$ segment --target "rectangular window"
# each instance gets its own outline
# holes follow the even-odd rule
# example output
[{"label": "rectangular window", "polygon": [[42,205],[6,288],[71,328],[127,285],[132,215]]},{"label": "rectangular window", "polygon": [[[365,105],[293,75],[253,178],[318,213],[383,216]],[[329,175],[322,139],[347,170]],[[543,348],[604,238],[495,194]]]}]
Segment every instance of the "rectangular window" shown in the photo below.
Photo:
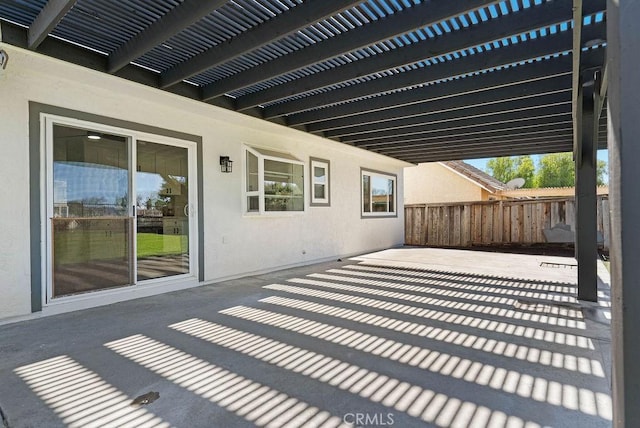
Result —
[{"label": "rectangular window", "polygon": [[246,184],[247,206],[247,212],[259,212],[259,177],[258,156],[247,150],[246,157]]},{"label": "rectangular window", "polygon": [[246,211],[258,213],[273,212],[299,212],[304,211],[304,164],[287,154],[251,148],[246,150]]},{"label": "rectangular window", "polygon": [[329,161],[315,158],[311,158],[310,166],[311,172],[311,193],[312,191],[311,202],[311,206],[330,206],[329,171]]},{"label": "rectangular window", "polygon": [[362,217],[383,216],[396,216],[396,176],[388,174],[362,169],[361,173],[362,193]]}]

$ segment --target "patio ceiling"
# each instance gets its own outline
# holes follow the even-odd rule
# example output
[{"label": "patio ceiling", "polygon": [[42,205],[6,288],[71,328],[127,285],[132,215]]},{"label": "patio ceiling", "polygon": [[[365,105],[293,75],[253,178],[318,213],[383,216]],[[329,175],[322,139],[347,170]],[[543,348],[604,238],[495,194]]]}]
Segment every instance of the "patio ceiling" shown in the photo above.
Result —
[{"label": "patio ceiling", "polygon": [[[606,38],[606,0],[455,0],[207,0],[29,0],[0,0],[2,41],[191,98],[272,121],[414,163],[441,160],[571,151],[579,118],[573,116],[579,88],[596,69],[604,73]],[[598,145],[606,148],[606,110],[603,106],[599,124]]]}]

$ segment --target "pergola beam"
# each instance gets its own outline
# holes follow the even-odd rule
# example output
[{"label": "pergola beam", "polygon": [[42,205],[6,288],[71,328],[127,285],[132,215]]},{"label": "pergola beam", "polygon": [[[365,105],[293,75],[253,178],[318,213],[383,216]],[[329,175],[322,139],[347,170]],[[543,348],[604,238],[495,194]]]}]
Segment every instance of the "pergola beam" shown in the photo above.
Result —
[{"label": "pergola beam", "polygon": [[282,99],[298,94],[386,71],[455,52],[502,39],[506,37],[569,20],[572,8],[571,0],[560,0],[553,2],[544,3],[519,12],[513,15],[505,16],[472,26],[463,30],[453,32],[442,38],[432,38],[405,46],[401,49],[391,50],[341,66],[336,70],[328,70],[297,79],[293,82],[279,85],[238,98],[237,103],[239,110],[252,107]]},{"label": "pergola beam", "polygon": [[540,142],[526,143],[504,147],[495,146],[488,145],[474,149],[461,147],[454,147],[446,149],[441,149],[425,152],[421,155],[402,156],[398,155],[393,157],[407,162],[416,163],[441,161],[492,157],[513,156],[532,154],[541,154],[553,152],[567,152],[571,151],[572,143],[572,137],[565,140],[551,140],[544,142]]},{"label": "pergola beam", "polygon": [[348,9],[362,0],[323,0],[321,1],[308,1],[298,5],[277,16],[222,43],[212,47],[202,53],[163,72],[160,79],[162,87],[167,87],[212,68],[232,60],[266,45],[276,40],[283,38],[316,22]]},{"label": "pergola beam", "polygon": [[203,87],[203,99],[208,100],[228,93],[287,73],[358,49],[370,46],[374,44],[458,15],[463,12],[476,9],[495,2],[497,0],[468,0],[464,2],[428,2],[413,6],[379,20],[370,22],[366,26],[359,27],[279,58],[249,69]]},{"label": "pergola beam", "polygon": [[[455,145],[463,145],[470,148],[481,145],[505,143],[514,144],[524,141],[534,142],[552,139],[572,138],[572,128],[565,126],[546,132],[527,132],[503,135],[498,137],[488,137],[472,138],[455,140]],[[399,140],[396,142],[395,147],[387,147],[381,148],[375,147],[375,151],[384,153],[390,156],[394,156],[399,153],[417,153],[431,149],[437,149],[442,146],[451,146],[453,140],[429,139],[420,139],[418,135],[415,139]]]},{"label": "pergola beam", "polygon": [[[467,73],[484,70],[496,66],[514,63],[552,54],[571,51],[572,35],[566,31],[561,33],[534,40],[527,41],[527,48],[523,49],[519,44],[496,49],[490,57],[477,59],[468,57],[420,69],[399,73],[395,75],[337,89],[272,106],[265,108],[264,118],[273,117],[317,108],[377,95],[422,85],[426,83]],[[606,30],[605,24],[600,23],[588,26],[585,30],[594,37],[604,37]]]},{"label": "pergola beam", "polygon": [[28,48],[35,51],[42,42],[57,25],[68,11],[72,8],[76,1],[77,0],[49,0],[29,27],[28,34]]},{"label": "pergola beam", "polygon": [[[571,72],[571,59],[569,55],[547,60],[480,74],[471,78],[459,78],[454,80],[433,84],[433,80],[426,86],[373,98],[315,110],[306,111],[289,115],[286,120],[290,126],[337,119],[342,117],[362,115],[375,111],[391,109],[398,107],[454,96],[482,92],[494,88],[549,78],[561,74],[567,74]],[[466,69],[478,70],[477,58],[467,57],[454,62],[447,67],[443,64],[433,66],[423,72],[431,78],[431,68],[441,68],[440,74],[451,76],[459,75],[462,63],[467,63]],[[265,108],[265,117],[274,117],[272,108]],[[522,49],[513,52],[522,56]]]},{"label": "pergola beam", "polygon": [[407,141],[414,138],[425,139],[442,139],[450,141],[454,139],[464,141],[469,138],[478,137],[497,137],[505,135],[517,135],[522,132],[545,132],[552,129],[571,127],[572,122],[569,111],[568,113],[561,116],[550,116],[543,118],[537,117],[516,122],[510,122],[499,124],[490,123],[476,126],[469,128],[464,128],[457,131],[448,129],[442,129],[434,131],[426,127],[418,127],[414,128],[410,131],[403,131],[396,134],[386,133],[382,135],[375,135],[367,136],[367,139],[357,139],[357,137],[346,138],[342,138],[341,141],[346,143],[353,144],[363,148],[387,146],[393,146],[398,141]]},{"label": "pergola beam", "polygon": [[572,104],[573,118],[574,140],[574,155],[579,156],[580,145],[579,136],[579,121],[578,112],[580,111],[579,98],[581,90],[580,85],[580,81],[582,46],[583,10],[583,0],[573,0],[573,14],[572,49]]},{"label": "pergola beam", "polygon": [[[495,131],[516,129],[539,125],[546,125],[571,120],[571,112],[567,105],[562,105],[546,108],[541,111],[537,110],[533,113],[529,112],[520,112],[506,113],[497,117],[495,121],[489,120],[483,117],[479,118],[464,118],[457,122],[431,123],[423,123],[411,128],[404,128],[397,130],[380,131],[375,133],[353,136],[342,137],[341,141],[365,146],[381,144],[387,139],[393,141],[397,136],[417,134],[437,136],[447,136],[453,138],[468,135],[486,133]],[[377,141],[371,144],[373,140]]]},{"label": "pergola beam", "polygon": [[329,138],[346,138],[353,135],[365,135],[371,132],[376,132],[388,129],[400,129],[406,126],[415,126],[418,122],[439,124],[446,129],[447,124],[455,125],[466,120],[485,120],[489,122],[498,120],[508,114],[523,117],[534,114],[539,111],[556,108],[567,109],[571,106],[571,95],[569,89],[561,92],[511,100],[503,103],[495,103],[490,106],[482,105],[473,105],[456,110],[433,112],[428,111],[421,116],[392,120],[387,123],[388,128],[383,125],[371,124],[371,129],[367,131],[367,125],[329,131],[323,133]]},{"label": "pergola beam", "polygon": [[[530,85],[522,89],[525,93],[502,91],[507,94],[506,98],[497,98],[464,96],[421,104],[408,106],[398,110],[392,114],[381,112],[387,114],[371,113],[372,117],[362,121],[358,121],[356,125],[340,122],[326,132],[329,137],[339,137],[357,134],[365,134],[384,130],[415,126],[424,121],[449,119],[465,117],[473,117],[501,112],[506,112],[518,110],[534,105],[540,106],[551,105],[561,102],[570,101],[570,90],[563,86],[563,82],[559,80],[556,84],[551,82],[548,90]],[[318,129],[311,124],[307,127],[310,132],[326,131],[322,128]]]},{"label": "pergola beam", "polygon": [[[478,146],[502,146],[523,141],[534,141],[556,139],[564,136],[568,140],[572,140],[572,127],[565,124],[557,129],[544,132],[526,132],[510,134],[505,134],[492,137],[482,137],[450,140],[422,139],[418,137],[413,139],[399,140],[391,144],[383,146],[377,146],[363,147],[359,145],[354,145],[357,147],[386,154],[394,158],[399,151],[404,153],[437,150],[444,147],[451,147],[455,146],[471,148]],[[606,148],[607,132],[605,128],[598,130],[596,135],[600,141],[598,148]]]},{"label": "pergola beam", "polygon": [[168,39],[214,11],[226,3],[226,0],[184,0],[182,3],[176,6],[155,22],[122,45],[111,54],[109,55],[108,66],[108,72],[112,74]]}]

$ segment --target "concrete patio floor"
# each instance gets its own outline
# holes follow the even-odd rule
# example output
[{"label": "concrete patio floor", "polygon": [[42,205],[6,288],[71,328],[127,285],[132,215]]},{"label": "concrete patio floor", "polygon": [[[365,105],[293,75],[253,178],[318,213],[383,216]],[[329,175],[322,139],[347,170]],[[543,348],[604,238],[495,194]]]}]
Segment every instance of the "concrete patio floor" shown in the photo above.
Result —
[{"label": "concrete patio floor", "polygon": [[[403,427],[426,426],[525,427],[611,427],[609,297],[607,272],[600,262],[600,303],[583,305],[575,300],[576,262],[572,258],[402,247],[353,258],[244,278],[183,291],[72,313],[0,326],[0,408],[7,427],[109,426],[243,427],[248,426],[334,426]],[[140,395],[151,401],[147,404],[131,405]]]}]

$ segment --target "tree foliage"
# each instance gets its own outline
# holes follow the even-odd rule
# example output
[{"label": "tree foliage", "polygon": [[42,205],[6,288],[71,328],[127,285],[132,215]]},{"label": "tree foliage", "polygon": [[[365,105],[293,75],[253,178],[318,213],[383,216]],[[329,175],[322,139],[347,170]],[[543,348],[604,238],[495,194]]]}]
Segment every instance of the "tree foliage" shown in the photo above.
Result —
[{"label": "tree foliage", "polygon": [[525,179],[525,183],[523,187],[530,188],[534,186],[535,170],[535,164],[530,156],[521,156],[517,157],[503,157],[490,159],[487,163],[488,172],[494,177],[504,183],[506,183],[515,178],[521,178]]},{"label": "tree foliage", "polygon": [[529,156],[518,156],[518,161],[516,173],[517,177],[525,179],[524,188],[530,188],[534,187],[535,183],[535,172],[536,168],[532,158]]},{"label": "tree foliage", "polygon": [[555,153],[542,156],[539,161],[539,167],[536,176],[536,181],[537,187],[571,187],[575,185],[575,168],[572,153]]},{"label": "tree foliage", "polygon": [[[525,188],[540,187],[570,187],[575,186],[575,164],[573,158],[573,153],[556,153],[543,155],[539,159],[537,168],[531,156],[503,157],[490,159],[487,163],[487,172],[497,179],[505,183],[515,178],[520,177],[525,179]],[[606,184],[604,178],[606,173],[607,165],[606,161],[598,160],[597,165],[597,184],[602,185]]]}]

